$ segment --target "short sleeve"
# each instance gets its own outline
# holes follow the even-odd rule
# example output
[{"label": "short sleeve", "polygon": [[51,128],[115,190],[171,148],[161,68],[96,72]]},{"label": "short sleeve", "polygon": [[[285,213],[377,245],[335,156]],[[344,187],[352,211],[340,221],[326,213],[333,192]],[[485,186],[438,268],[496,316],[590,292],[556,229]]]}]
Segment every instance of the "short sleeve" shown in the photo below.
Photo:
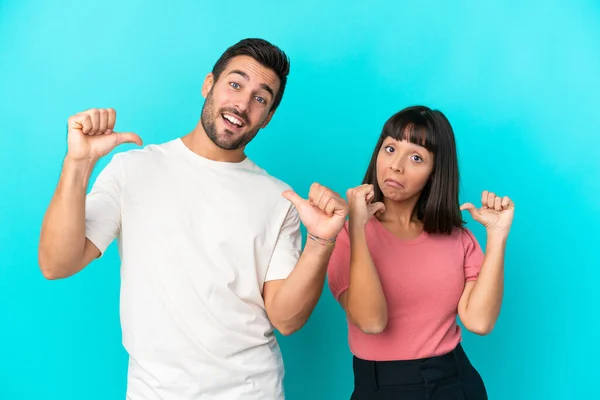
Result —
[{"label": "short sleeve", "polygon": [[121,226],[121,200],[123,168],[122,155],[116,154],[100,173],[94,183],[90,192],[86,197],[85,210],[85,222],[86,236],[100,251],[101,255],[103,254],[114,239],[118,236]]},{"label": "short sleeve", "polygon": [[278,280],[287,278],[300,258],[302,242],[302,238],[300,228],[300,217],[295,207],[291,203],[284,221],[280,229],[278,236],[265,278],[265,281]]},{"label": "short sleeve", "polygon": [[337,237],[334,249],[331,256],[328,266],[328,285],[335,299],[339,301],[339,298],[344,291],[348,289],[349,284],[351,251],[349,234],[348,229],[348,223],[346,222]]},{"label": "short sleeve", "polygon": [[481,270],[484,257],[484,254],[477,240],[471,231],[464,227],[461,232],[461,239],[464,251],[464,262],[465,280],[468,281],[476,280]]}]

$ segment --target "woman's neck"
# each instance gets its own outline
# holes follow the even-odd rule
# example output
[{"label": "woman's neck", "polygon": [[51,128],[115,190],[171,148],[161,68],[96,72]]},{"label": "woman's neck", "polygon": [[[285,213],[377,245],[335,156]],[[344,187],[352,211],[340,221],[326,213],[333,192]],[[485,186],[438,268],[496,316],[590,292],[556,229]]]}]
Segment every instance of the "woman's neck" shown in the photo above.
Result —
[{"label": "woman's neck", "polygon": [[383,201],[385,205],[385,212],[380,214],[379,220],[384,223],[390,224],[402,229],[410,229],[415,227],[415,225],[421,226],[421,222],[417,218],[415,209],[418,197],[400,201],[395,201],[385,198]]}]

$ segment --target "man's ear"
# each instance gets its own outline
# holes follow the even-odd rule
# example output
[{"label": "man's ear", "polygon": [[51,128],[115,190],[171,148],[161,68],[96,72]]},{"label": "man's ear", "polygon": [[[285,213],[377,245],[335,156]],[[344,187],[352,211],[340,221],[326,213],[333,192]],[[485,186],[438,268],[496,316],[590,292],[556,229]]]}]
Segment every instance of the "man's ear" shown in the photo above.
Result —
[{"label": "man's ear", "polygon": [[205,99],[212,88],[214,84],[214,75],[210,72],[206,77],[203,84],[202,89],[202,95]]}]

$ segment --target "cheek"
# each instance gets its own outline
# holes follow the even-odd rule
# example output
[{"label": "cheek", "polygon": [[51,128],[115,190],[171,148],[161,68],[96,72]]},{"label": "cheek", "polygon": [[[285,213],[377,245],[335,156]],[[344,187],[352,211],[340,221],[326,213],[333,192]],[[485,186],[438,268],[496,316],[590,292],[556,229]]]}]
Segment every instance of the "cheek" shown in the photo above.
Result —
[{"label": "cheek", "polygon": [[213,92],[213,101],[217,109],[225,106],[233,101],[233,96],[228,87],[219,85],[214,87]]},{"label": "cheek", "polygon": [[430,170],[428,169],[426,170],[422,169],[424,170],[419,170],[413,171],[412,181],[413,181],[416,187],[420,190],[424,188],[428,182],[430,177]]},{"label": "cheek", "polygon": [[385,178],[381,175],[383,175],[383,171],[385,171],[387,167],[385,164],[384,160],[380,157],[379,156],[376,162],[376,172],[377,180],[380,186],[382,185],[382,180]]},{"label": "cheek", "polygon": [[251,110],[249,114],[251,120],[253,125],[260,126],[262,126],[268,120],[269,116],[269,110],[268,108],[261,105],[260,105]]},{"label": "cheek", "polygon": [[260,126],[264,123],[268,115],[268,112],[261,108],[255,107],[256,108],[249,110],[248,115],[250,119],[252,125]]}]

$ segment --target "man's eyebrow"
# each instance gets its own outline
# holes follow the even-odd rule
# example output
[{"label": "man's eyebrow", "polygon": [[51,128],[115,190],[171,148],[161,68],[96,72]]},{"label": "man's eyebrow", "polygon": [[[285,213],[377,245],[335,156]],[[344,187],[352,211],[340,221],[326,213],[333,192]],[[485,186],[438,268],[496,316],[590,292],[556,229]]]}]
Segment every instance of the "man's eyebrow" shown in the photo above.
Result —
[{"label": "man's eyebrow", "polygon": [[249,75],[244,72],[240,70],[233,70],[227,75],[236,74],[241,75],[245,80],[249,80]]},{"label": "man's eyebrow", "polygon": [[[232,70],[228,75],[234,74],[238,74],[239,75],[246,80],[250,79],[248,74],[240,70]],[[261,88],[268,92],[273,98],[274,96],[274,92],[272,88],[268,85],[263,83],[262,85],[261,83]]]},{"label": "man's eyebrow", "polygon": [[261,87],[266,91],[273,97],[274,97],[274,93],[270,86],[267,86],[269,85],[263,83],[262,85],[261,83]]}]

